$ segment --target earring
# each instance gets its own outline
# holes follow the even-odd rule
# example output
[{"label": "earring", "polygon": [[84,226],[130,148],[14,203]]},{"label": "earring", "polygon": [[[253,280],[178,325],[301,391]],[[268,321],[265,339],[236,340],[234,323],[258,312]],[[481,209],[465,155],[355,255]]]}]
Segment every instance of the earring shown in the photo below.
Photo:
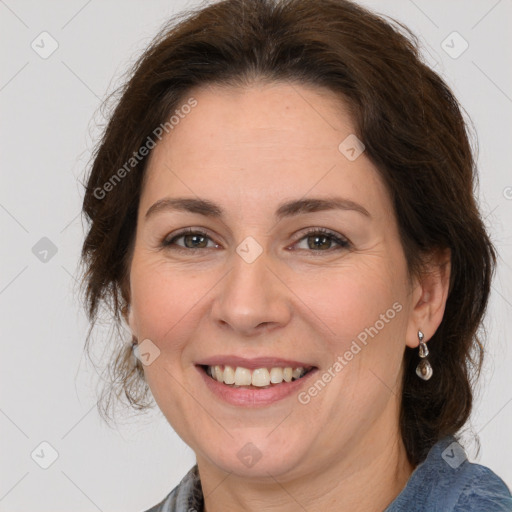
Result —
[{"label": "earring", "polygon": [[138,343],[138,339],[133,335],[132,334],[131,352],[132,360],[132,364],[137,367],[138,361],[138,348],[139,350]]},{"label": "earring", "polygon": [[421,360],[416,368],[416,374],[422,379],[426,381],[430,379],[433,374],[433,370],[427,358],[429,351],[425,342],[423,342],[424,336],[423,332],[418,329],[419,347],[419,356]]}]

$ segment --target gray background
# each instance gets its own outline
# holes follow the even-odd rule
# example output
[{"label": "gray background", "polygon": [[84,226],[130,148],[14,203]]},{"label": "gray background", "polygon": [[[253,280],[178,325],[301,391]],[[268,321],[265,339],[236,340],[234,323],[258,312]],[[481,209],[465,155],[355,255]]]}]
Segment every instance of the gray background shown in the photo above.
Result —
[{"label": "gray background", "polygon": [[[194,453],[177,437],[159,411],[121,424],[116,431],[105,426],[97,414],[95,389],[100,376],[82,355],[87,323],[76,295],[77,262],[84,232],[79,214],[82,197],[81,181],[101,123],[100,102],[119,82],[119,78],[170,15],[198,2],[170,1],[56,1],[0,0],[1,65],[0,69],[1,157],[0,221],[2,237],[0,287],[2,370],[0,374],[0,511],[140,511],[159,501],[175,486],[194,462]],[[512,105],[512,68],[510,64],[512,0],[399,0],[387,1],[365,0],[363,4],[401,20],[420,36],[427,61],[447,80],[474,123],[479,139],[480,205],[501,257],[486,322],[489,338],[488,355],[477,396],[476,409],[466,433],[471,458],[491,467],[512,487],[512,349],[510,344],[512,324],[511,222],[512,218],[511,131]],[[58,44],[57,50],[45,60],[30,45],[39,44],[38,52],[51,50],[51,40],[39,34],[46,30]],[[50,461],[51,449],[39,444],[46,440],[59,455],[47,470],[39,466]],[[483,447],[477,458],[471,438],[477,433]],[[470,45],[457,59],[452,57],[463,49],[464,42],[451,34],[456,30]]]}]

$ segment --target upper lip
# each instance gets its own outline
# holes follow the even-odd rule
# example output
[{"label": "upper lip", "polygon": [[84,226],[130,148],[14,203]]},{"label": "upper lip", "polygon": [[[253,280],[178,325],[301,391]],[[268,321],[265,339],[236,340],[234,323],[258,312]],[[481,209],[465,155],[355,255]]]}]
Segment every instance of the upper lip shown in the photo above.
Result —
[{"label": "upper lip", "polygon": [[226,365],[234,367],[241,367],[249,369],[280,367],[290,367],[295,368],[300,367],[309,368],[313,368],[314,366],[308,363],[298,361],[294,360],[271,357],[246,358],[230,355],[217,355],[202,360],[195,363],[198,365],[207,366]]}]

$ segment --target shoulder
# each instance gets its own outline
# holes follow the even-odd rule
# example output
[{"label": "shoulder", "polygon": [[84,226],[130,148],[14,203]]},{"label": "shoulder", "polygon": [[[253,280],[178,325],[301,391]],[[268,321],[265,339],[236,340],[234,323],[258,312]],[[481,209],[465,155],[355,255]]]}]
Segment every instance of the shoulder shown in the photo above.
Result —
[{"label": "shoulder", "polygon": [[424,462],[418,466],[411,476],[405,488],[386,510],[386,512],[423,512],[512,512],[512,497],[509,489],[502,479],[487,467],[473,463],[469,461],[463,448],[453,437],[449,436],[441,440],[433,446]]},{"label": "shoulder", "polygon": [[512,512],[512,497],[508,488],[501,478],[488,468],[482,465],[467,463],[469,469],[466,484],[462,490],[456,505],[454,512],[478,511],[483,510],[497,512]]},{"label": "shoulder", "polygon": [[203,498],[197,465],[194,465],[175,488],[160,502],[144,512],[189,512],[191,509],[197,512],[203,510]]}]

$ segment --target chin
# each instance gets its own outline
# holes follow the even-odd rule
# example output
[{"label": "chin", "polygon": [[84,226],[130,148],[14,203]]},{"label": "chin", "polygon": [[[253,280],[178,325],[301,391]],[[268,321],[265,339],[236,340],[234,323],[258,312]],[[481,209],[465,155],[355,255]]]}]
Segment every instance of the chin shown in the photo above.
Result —
[{"label": "chin", "polygon": [[244,433],[241,432],[224,445],[218,443],[218,449],[212,451],[211,446],[201,447],[201,451],[206,455],[210,462],[226,473],[232,473],[241,477],[259,478],[266,479],[272,477],[277,478],[285,476],[290,478],[300,472],[301,464],[306,458],[306,442],[303,434],[297,432],[293,435],[288,431],[282,431],[279,436],[274,432],[269,435],[269,429],[263,429],[259,432],[252,429]]}]

